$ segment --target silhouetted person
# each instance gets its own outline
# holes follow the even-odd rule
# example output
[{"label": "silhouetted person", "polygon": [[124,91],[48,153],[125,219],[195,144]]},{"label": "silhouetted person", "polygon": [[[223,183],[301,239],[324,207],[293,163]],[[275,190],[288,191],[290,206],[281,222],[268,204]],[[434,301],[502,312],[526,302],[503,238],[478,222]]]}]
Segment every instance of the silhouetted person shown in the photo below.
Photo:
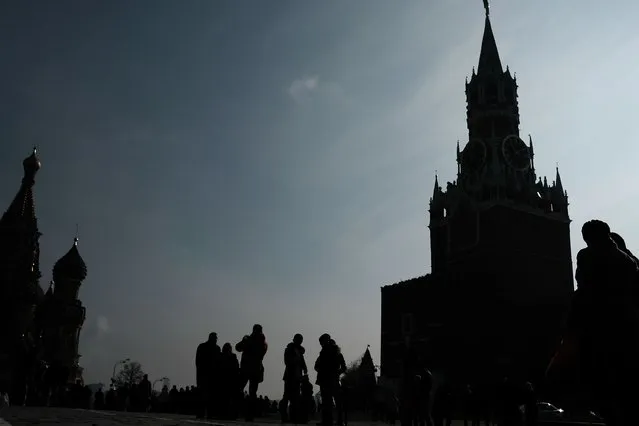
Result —
[{"label": "silhouetted person", "polygon": [[148,378],[148,374],[144,374],[143,378],[138,385],[138,391],[140,400],[139,403],[141,404],[140,408],[147,412],[149,411],[152,393],[152,386]]},{"label": "silhouetted person", "polygon": [[413,394],[413,404],[414,409],[413,414],[413,426],[431,426],[432,424],[430,413],[430,396],[432,388],[432,373],[427,369],[423,367],[420,367],[415,371],[419,374],[416,374],[414,380],[415,388]]},{"label": "silhouetted person", "polygon": [[157,401],[159,408],[158,412],[170,412],[170,408],[169,404],[170,400],[169,394],[169,390],[167,385],[163,385],[160,394],[157,399]]},{"label": "silhouetted person", "polygon": [[518,426],[523,424],[523,414],[519,407],[523,404],[521,388],[517,386],[515,382],[510,378],[506,377],[501,384],[499,389],[500,399],[500,416],[499,416],[501,424],[508,426]]},{"label": "silhouetted person", "polygon": [[[625,253],[629,257],[633,260],[639,268],[639,259],[628,249],[624,240],[619,234],[612,232],[610,235],[612,240],[614,241],[618,249]],[[633,298],[635,302],[635,306],[639,308],[639,273],[635,276],[635,281],[633,285]]]},{"label": "silhouetted person", "polygon": [[284,352],[284,358],[285,370],[283,378],[284,384],[284,393],[279,407],[282,423],[292,420],[294,423],[298,423],[301,411],[301,388],[303,375],[307,375],[308,371],[304,355],[306,350],[302,345],[304,337],[300,334],[296,334],[292,342],[287,345]]},{"label": "silhouetted person", "polygon": [[[317,383],[320,387],[320,391],[322,400],[321,406],[322,416],[322,424],[325,426],[333,426],[333,402],[336,397],[339,401],[339,396],[338,396],[340,384],[339,382],[340,376],[345,370],[345,366],[343,360],[343,356],[338,346],[332,342],[330,335],[324,334],[318,339],[322,349],[315,363],[315,370],[317,373]],[[341,410],[338,406],[338,424],[342,422],[341,415]]]},{"label": "silhouetted person", "polygon": [[313,386],[309,379],[309,377],[307,374],[303,376],[301,384],[301,402],[302,400],[301,409],[299,423],[304,424],[308,423],[309,419],[314,415],[316,410]]},{"label": "silhouetted person", "polygon": [[209,334],[207,342],[201,343],[198,347],[196,353],[196,382],[199,393],[199,407],[197,414],[197,418],[203,418],[205,415],[210,418],[215,414],[215,404],[217,397],[216,392],[216,368],[220,355],[221,351],[217,343],[217,333],[213,332]]},{"label": "silhouetted person", "polygon": [[339,365],[338,385],[338,389],[334,396],[335,406],[337,413],[337,426],[346,426],[348,421],[347,419],[349,395],[349,388],[341,382],[341,375],[345,373],[347,369],[346,362],[340,347],[337,344],[334,339],[331,338],[329,343],[337,349]]},{"label": "silhouetted person", "polygon": [[479,426],[480,420],[480,407],[476,390],[471,385],[467,385],[463,395],[464,424],[466,426],[470,423],[473,426]]},{"label": "silhouetted person", "polygon": [[452,422],[453,400],[452,393],[449,385],[445,384],[441,384],[437,389],[433,398],[432,417],[435,426],[451,426]]},{"label": "silhouetted person", "polygon": [[619,234],[612,232],[611,231],[610,236],[610,237],[614,242],[619,250],[620,250],[630,257],[635,263],[639,264],[639,259],[637,259],[634,255],[627,247],[625,241]]},{"label": "silhouetted person", "polygon": [[523,395],[523,401],[525,409],[525,426],[536,426],[538,422],[538,413],[537,398],[535,390],[531,382],[527,382],[524,384]]},{"label": "silhouetted person", "polygon": [[632,298],[637,272],[637,264],[612,241],[609,225],[601,221],[594,220],[585,223],[582,229],[582,235],[587,246],[577,254],[576,278],[578,287],[573,296],[562,344],[550,365],[548,373],[551,378],[563,370],[572,368],[578,370],[581,385],[587,392],[591,401],[609,426],[632,424],[633,407],[638,397],[636,385],[639,381],[637,360],[639,356],[639,325],[636,306]]},{"label": "silhouetted person", "polygon": [[427,423],[430,424],[429,402],[432,383],[432,375],[422,364],[417,354],[416,350],[409,340],[406,340],[402,362],[402,375],[400,383],[399,396],[399,407],[400,423],[404,426],[418,425]]},{"label": "silhouetted person", "polygon": [[96,392],[94,396],[94,409],[97,410],[101,410],[105,409],[105,396],[103,391],[100,387]]},{"label": "silhouetted person", "polygon": [[105,405],[107,410],[115,410],[116,408],[117,402],[117,397],[116,392],[112,385],[111,385],[105,396]]},{"label": "silhouetted person", "polygon": [[[169,401],[170,411],[173,413],[178,413],[179,411],[179,390],[178,390],[176,385],[175,386],[174,384],[169,392]],[[199,400],[198,403],[200,402]]]},{"label": "silhouetted person", "polygon": [[244,389],[248,382],[249,387],[248,398],[245,411],[245,420],[252,421],[255,416],[257,408],[257,393],[259,384],[263,382],[264,378],[264,374],[263,359],[267,351],[268,347],[261,325],[255,323],[251,335],[244,337],[235,347],[236,351],[242,353],[240,365],[240,389]]},{"label": "silhouetted person", "polygon": [[223,346],[220,361],[220,386],[221,390],[220,397],[220,406],[222,410],[223,418],[231,420],[236,419],[237,415],[240,393],[239,387],[240,381],[240,369],[237,355],[232,350],[232,345],[226,342]]}]

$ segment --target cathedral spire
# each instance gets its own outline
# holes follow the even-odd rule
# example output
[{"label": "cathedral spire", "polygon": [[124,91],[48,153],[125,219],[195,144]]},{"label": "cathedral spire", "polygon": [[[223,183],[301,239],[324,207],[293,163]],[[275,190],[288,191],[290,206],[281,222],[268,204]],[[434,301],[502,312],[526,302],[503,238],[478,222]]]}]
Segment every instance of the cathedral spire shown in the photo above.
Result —
[{"label": "cathedral spire", "polygon": [[21,186],[14,199],[7,210],[2,217],[2,221],[28,221],[35,225],[36,216],[32,188],[35,182],[35,176],[41,166],[41,164],[36,154],[36,148],[34,147],[31,155],[23,160],[23,165],[24,173]]},{"label": "cathedral spire", "polygon": [[483,0],[484,7],[486,16],[487,18],[489,15],[489,4],[488,0]]},{"label": "cathedral spire", "polygon": [[483,36],[481,49],[477,73],[478,75],[487,74],[493,74],[497,73],[501,74],[503,70],[496,43],[489,16],[488,0],[484,0],[484,6],[486,10],[485,27]]}]

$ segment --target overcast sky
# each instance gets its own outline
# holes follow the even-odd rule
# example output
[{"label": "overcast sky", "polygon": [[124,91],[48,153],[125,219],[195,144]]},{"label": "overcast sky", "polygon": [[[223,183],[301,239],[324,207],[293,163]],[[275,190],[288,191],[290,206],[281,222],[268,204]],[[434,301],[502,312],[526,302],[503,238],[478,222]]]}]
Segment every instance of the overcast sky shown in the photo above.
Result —
[{"label": "overcast sky", "polygon": [[[484,21],[482,1],[363,0],[179,1],[36,1],[12,0],[0,5],[0,202],[7,206],[20,185],[22,160],[37,143],[42,163],[35,190],[40,230],[42,287],[50,280],[53,263],[70,248],[79,222],[81,251],[89,270],[80,294],[88,312],[80,344],[86,382],[108,382],[114,362],[127,356],[142,363],[152,379],[166,375],[177,385],[194,384],[194,349],[214,330],[222,342],[236,343],[257,321],[263,325],[269,343],[263,392],[276,399],[282,397],[283,349],[297,331],[304,334],[309,363],[317,357],[319,334],[331,332],[350,361],[359,357],[370,343],[375,362],[379,362],[381,286],[429,272],[430,260],[426,211],[436,169],[442,184],[455,178],[455,141],[466,141],[464,81],[477,63]],[[573,253],[583,246],[578,230],[587,218],[604,218],[638,251],[639,142],[637,80],[639,73],[639,2],[582,0],[492,1],[491,15],[502,62],[518,75],[522,135],[533,134],[537,173],[551,177],[558,162],[571,204]]]}]

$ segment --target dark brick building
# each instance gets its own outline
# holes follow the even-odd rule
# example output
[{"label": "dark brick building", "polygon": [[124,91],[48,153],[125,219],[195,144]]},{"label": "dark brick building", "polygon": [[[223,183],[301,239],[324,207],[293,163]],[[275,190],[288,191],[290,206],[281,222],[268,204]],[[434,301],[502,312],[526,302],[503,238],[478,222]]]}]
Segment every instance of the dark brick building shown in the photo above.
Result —
[{"label": "dark brick building", "polygon": [[81,378],[82,370],[78,363],[78,348],[79,334],[85,318],[85,309],[78,297],[79,288],[86,276],[86,266],[78,251],[76,238],[71,248],[53,267],[53,280],[46,294],[39,283],[41,277],[39,261],[40,254],[39,241],[41,234],[38,228],[33,191],[36,175],[41,166],[35,150],[23,162],[24,175],[17,194],[0,220],[0,392],[11,392],[13,403],[20,404],[25,394],[25,385],[35,383],[44,365],[61,372],[61,381],[74,382],[76,378]]},{"label": "dark brick building", "polygon": [[462,149],[457,145],[457,178],[442,188],[436,178],[429,209],[432,271],[428,275],[382,287],[381,376],[391,381],[401,374],[401,359],[407,345],[416,346],[434,371],[452,381],[492,381],[506,374],[534,381],[542,374],[557,342],[562,321],[573,287],[573,278],[567,194],[563,188],[558,169],[553,183],[536,176],[532,138],[526,143],[520,138],[517,81],[508,68],[503,69],[487,11],[478,67],[466,85],[468,141]]}]

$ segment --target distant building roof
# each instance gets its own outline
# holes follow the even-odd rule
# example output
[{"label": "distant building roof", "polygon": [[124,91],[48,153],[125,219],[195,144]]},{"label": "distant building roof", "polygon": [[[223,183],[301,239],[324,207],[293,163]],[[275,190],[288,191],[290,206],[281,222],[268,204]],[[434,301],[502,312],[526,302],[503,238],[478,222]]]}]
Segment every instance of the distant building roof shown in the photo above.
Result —
[{"label": "distant building roof", "polygon": [[405,287],[419,285],[424,285],[433,282],[432,274],[427,274],[422,276],[412,278],[388,285],[382,286],[382,290],[395,287]]}]

